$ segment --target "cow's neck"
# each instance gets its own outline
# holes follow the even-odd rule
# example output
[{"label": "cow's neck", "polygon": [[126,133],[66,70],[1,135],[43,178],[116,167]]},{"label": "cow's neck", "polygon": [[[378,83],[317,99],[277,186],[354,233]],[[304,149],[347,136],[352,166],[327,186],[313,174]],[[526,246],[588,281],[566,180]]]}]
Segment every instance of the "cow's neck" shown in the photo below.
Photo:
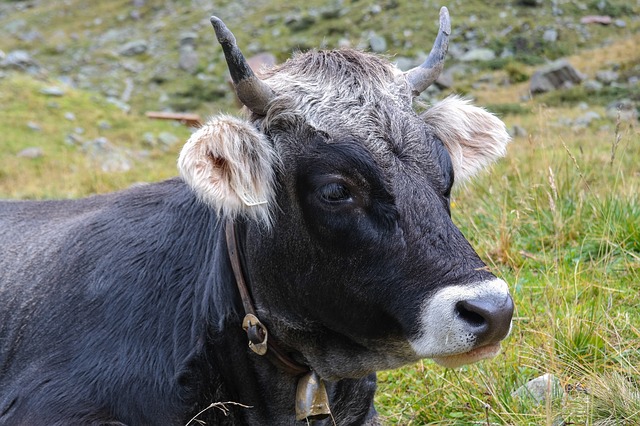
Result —
[{"label": "cow's neck", "polygon": [[297,386],[295,402],[296,412],[296,419],[300,421],[320,420],[328,418],[331,414],[325,384],[323,380],[312,370],[306,365],[301,364],[294,360],[285,353],[275,341],[273,336],[269,339],[268,329],[260,320],[254,307],[249,288],[244,273],[242,251],[238,243],[237,229],[233,220],[229,219],[225,226],[226,241],[229,257],[245,314],[242,324],[243,329],[247,332],[248,344],[254,353],[267,359],[281,372],[297,378]]}]

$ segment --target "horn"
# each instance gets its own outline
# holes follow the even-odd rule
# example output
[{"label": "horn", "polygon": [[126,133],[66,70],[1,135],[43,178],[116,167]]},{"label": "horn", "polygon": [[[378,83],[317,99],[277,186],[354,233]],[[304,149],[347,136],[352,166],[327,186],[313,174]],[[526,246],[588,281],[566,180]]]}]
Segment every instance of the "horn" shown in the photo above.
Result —
[{"label": "horn", "polygon": [[215,31],[217,39],[223,49],[227,63],[235,89],[237,95],[241,102],[253,112],[259,115],[265,115],[270,101],[274,98],[275,94],[269,86],[255,75],[239,48],[233,34],[219,18],[212,16],[210,20]]},{"label": "horn", "polygon": [[437,37],[430,53],[424,63],[419,66],[405,72],[406,78],[412,90],[413,95],[417,96],[433,83],[439,76],[444,66],[445,57],[447,53],[451,28],[449,13],[447,7],[441,7],[439,15],[439,31]]}]

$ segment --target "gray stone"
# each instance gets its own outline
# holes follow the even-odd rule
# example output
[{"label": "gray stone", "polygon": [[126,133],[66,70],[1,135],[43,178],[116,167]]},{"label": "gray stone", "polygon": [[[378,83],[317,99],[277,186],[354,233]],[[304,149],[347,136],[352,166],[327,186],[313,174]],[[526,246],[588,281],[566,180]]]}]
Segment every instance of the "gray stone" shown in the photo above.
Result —
[{"label": "gray stone", "polygon": [[420,64],[417,60],[411,58],[400,56],[399,56],[395,58],[395,63],[398,68],[403,71],[406,71]]},{"label": "gray stone", "polygon": [[496,55],[494,51],[490,49],[484,48],[475,48],[477,49],[472,49],[463,54],[459,59],[464,62],[479,61],[489,61],[495,59]]},{"label": "gray stone", "polygon": [[68,145],[75,146],[79,145],[83,143],[83,139],[76,134],[71,133],[73,134],[68,134],[65,139],[65,143]]},{"label": "gray stone", "polygon": [[606,85],[609,85],[619,79],[619,73],[615,71],[611,70],[602,70],[595,73],[596,80]]},{"label": "gray stone", "polygon": [[380,53],[384,53],[387,49],[387,44],[386,39],[382,36],[375,33],[371,33],[369,39],[369,46],[373,52]]},{"label": "gray stone", "polygon": [[153,133],[149,132],[145,132],[143,135],[143,143],[148,146],[153,147],[157,146],[157,141]]},{"label": "gray stone", "polygon": [[539,404],[544,404],[548,397],[555,399],[560,397],[563,395],[564,391],[559,379],[551,374],[547,373],[534,379],[512,392],[512,396],[517,399],[524,400],[531,400]]},{"label": "gray stone", "polygon": [[558,38],[558,34],[557,30],[553,29],[547,29],[543,34],[543,40],[550,43],[556,42]]},{"label": "gray stone", "polygon": [[309,14],[302,15],[300,14],[293,14],[285,17],[284,24],[288,27],[293,31],[301,31],[307,29],[312,26],[316,22],[316,18]]},{"label": "gray stone", "polygon": [[120,48],[119,54],[123,56],[133,56],[145,53],[148,49],[148,43],[144,40],[136,40],[129,42]]},{"label": "gray stone", "polygon": [[515,125],[510,129],[510,134],[513,138],[528,137],[528,133],[526,129],[519,125]]},{"label": "gray stone", "polygon": [[107,172],[124,172],[130,170],[133,166],[132,161],[125,151],[122,150],[111,144],[109,140],[103,137],[100,137],[86,142],[82,144],[82,149],[88,156],[91,160],[97,163],[102,171]]},{"label": "gray stone", "polygon": [[17,153],[17,157],[35,159],[43,156],[43,151],[41,148],[37,147],[29,147],[24,149]]},{"label": "gray stone", "polygon": [[40,125],[37,123],[32,121],[28,121],[30,122],[27,122],[27,127],[31,130],[36,131],[40,131],[42,130]]},{"label": "gray stone", "polygon": [[106,101],[114,105],[120,109],[125,112],[129,112],[130,111],[130,107],[131,106],[126,103],[115,97],[106,97]]},{"label": "gray stone", "polygon": [[454,77],[455,69],[451,68],[443,71],[438,77],[435,82],[436,86],[441,89],[448,89],[454,86]]},{"label": "gray stone", "polygon": [[0,66],[7,68],[19,69],[24,70],[30,67],[38,66],[35,61],[27,51],[21,50],[14,50],[16,51],[9,52],[0,63]]},{"label": "gray stone", "polygon": [[587,92],[597,92],[603,89],[603,84],[600,82],[596,80],[588,80],[583,83],[583,86]]},{"label": "gray stone", "polygon": [[178,137],[171,133],[167,132],[161,132],[158,136],[158,140],[162,145],[166,147],[170,147],[174,145],[180,141]]},{"label": "gray stone", "polygon": [[570,87],[581,82],[583,77],[567,60],[561,59],[550,64],[536,71],[531,78],[530,83],[530,89],[531,93],[543,93],[565,87]]},{"label": "gray stone", "polygon": [[179,44],[181,47],[186,46],[195,46],[195,43],[198,38],[198,34],[194,32],[184,32],[180,34]]},{"label": "gray stone", "polygon": [[35,41],[43,40],[42,34],[39,31],[35,30],[29,30],[31,31],[24,32],[19,34],[18,37],[21,41],[23,41],[27,43],[31,43]]},{"label": "gray stone", "polygon": [[587,127],[595,120],[601,119],[601,115],[594,111],[588,111],[583,115],[574,120],[574,127],[582,128],[586,128]]},{"label": "gray stone", "polygon": [[74,113],[72,112],[67,112],[64,114],[64,118],[70,121],[75,121],[76,119],[76,117]]},{"label": "gray stone", "polygon": [[625,21],[621,19],[617,19],[614,21],[614,25],[617,27],[621,28],[625,28],[627,25]]},{"label": "gray stone", "polygon": [[64,89],[61,88],[57,86],[47,86],[49,87],[45,87],[40,90],[40,93],[48,96],[52,96],[59,97],[64,95],[65,93]]},{"label": "gray stone", "polygon": [[111,124],[107,121],[105,120],[100,120],[102,121],[98,122],[98,128],[102,130],[107,130],[112,128]]},{"label": "gray stone", "polygon": [[198,56],[194,49],[188,45],[180,48],[179,61],[179,68],[191,74],[192,74],[197,70],[199,61]]},{"label": "gray stone", "polygon": [[623,121],[638,121],[638,111],[636,103],[629,99],[620,99],[622,100],[615,101],[606,106],[606,115],[610,118],[616,120],[619,118]]}]

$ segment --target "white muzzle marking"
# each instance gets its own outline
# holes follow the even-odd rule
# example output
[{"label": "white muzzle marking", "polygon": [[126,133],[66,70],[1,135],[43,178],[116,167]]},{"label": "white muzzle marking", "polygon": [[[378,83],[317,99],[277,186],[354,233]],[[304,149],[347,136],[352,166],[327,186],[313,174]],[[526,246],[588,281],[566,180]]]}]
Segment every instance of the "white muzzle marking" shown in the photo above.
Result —
[{"label": "white muzzle marking", "polygon": [[471,300],[479,300],[500,303],[509,297],[508,285],[502,279],[496,279],[463,285],[444,287],[423,303],[421,318],[421,333],[409,342],[419,358],[433,358],[438,362],[448,367],[454,367],[497,355],[500,346],[498,342],[479,347],[475,347],[479,336],[473,333],[468,321],[462,318],[457,307],[460,302]]}]

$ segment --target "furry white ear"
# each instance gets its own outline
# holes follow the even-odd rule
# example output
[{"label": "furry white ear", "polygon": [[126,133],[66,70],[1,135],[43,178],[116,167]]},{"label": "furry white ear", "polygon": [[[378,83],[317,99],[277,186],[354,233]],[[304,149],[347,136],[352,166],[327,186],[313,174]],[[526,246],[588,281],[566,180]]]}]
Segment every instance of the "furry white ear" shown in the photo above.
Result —
[{"label": "furry white ear", "polygon": [[178,166],[181,177],[190,186],[200,199],[216,210],[220,215],[232,218],[240,214],[270,224],[270,208],[274,194],[274,178],[277,155],[264,134],[260,132],[249,122],[230,116],[221,115],[211,119],[191,136],[183,148],[178,160]]},{"label": "furry white ear", "polygon": [[468,180],[487,166],[506,154],[506,146],[510,139],[504,123],[494,115],[481,108],[471,105],[469,101],[455,96],[451,96],[433,105],[422,114],[422,118],[429,124],[434,127],[435,132],[449,152],[453,165],[455,182],[459,184]]}]

